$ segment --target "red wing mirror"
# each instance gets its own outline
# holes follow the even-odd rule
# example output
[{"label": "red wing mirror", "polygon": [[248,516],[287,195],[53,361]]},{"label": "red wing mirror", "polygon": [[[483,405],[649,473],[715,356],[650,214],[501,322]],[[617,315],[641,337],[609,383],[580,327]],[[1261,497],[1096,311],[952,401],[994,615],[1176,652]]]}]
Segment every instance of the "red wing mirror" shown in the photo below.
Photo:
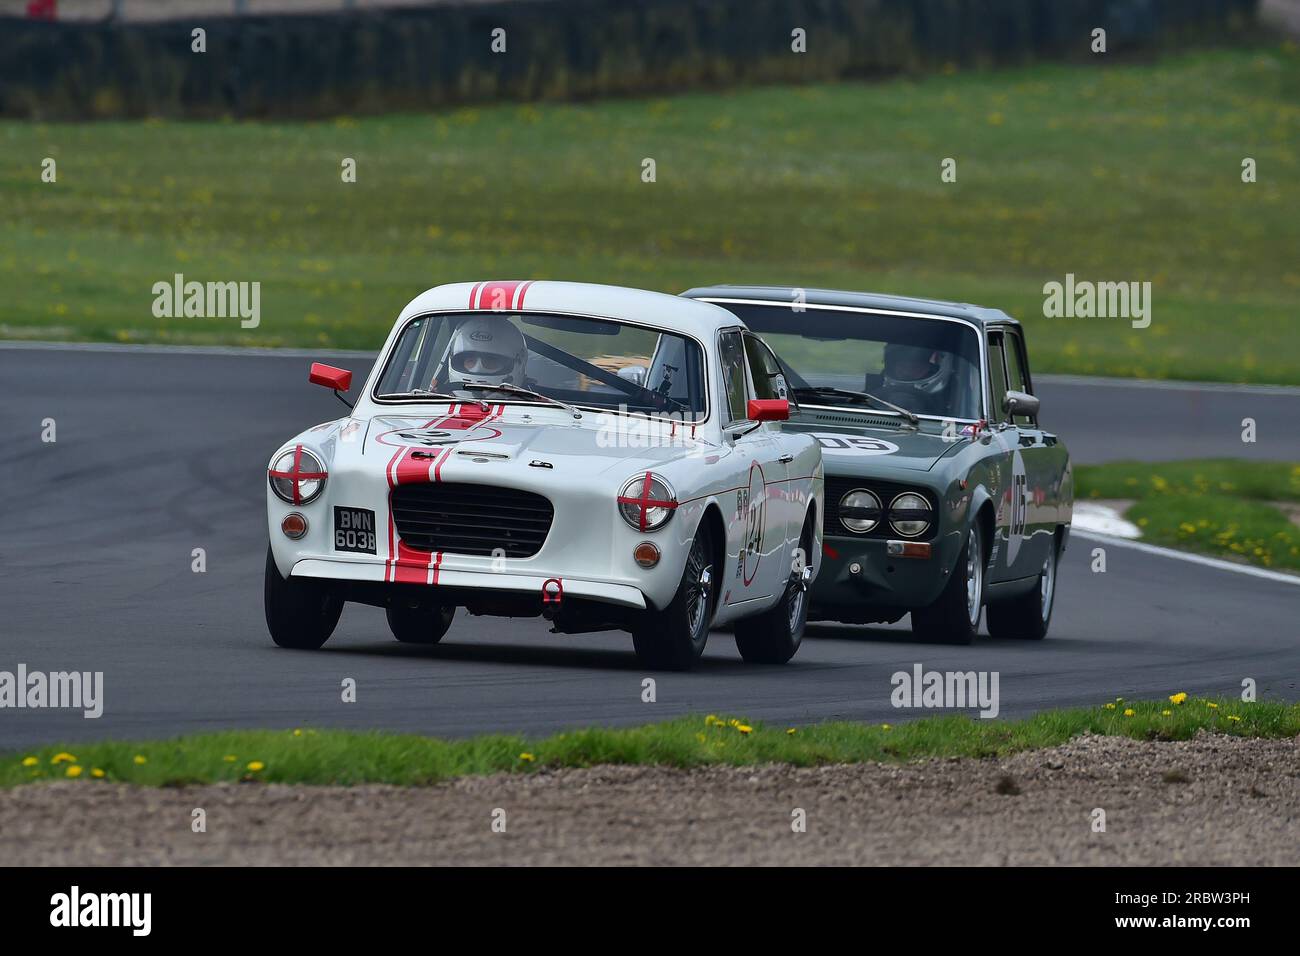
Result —
[{"label": "red wing mirror", "polygon": [[747,407],[747,418],[752,421],[784,421],[789,419],[789,403],[787,399],[749,399]]},{"label": "red wing mirror", "polygon": [[312,363],[310,371],[309,382],[339,391],[349,391],[353,372],[320,363]]}]

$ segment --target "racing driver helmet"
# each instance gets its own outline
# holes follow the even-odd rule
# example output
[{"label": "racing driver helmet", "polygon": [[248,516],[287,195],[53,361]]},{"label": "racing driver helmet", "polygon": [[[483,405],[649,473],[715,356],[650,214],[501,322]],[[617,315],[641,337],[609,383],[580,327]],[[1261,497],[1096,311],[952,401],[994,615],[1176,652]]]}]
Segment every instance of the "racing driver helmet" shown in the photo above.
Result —
[{"label": "racing driver helmet", "polygon": [[911,392],[929,399],[939,396],[949,384],[954,373],[953,355],[945,351],[891,342],[884,347],[883,384],[885,388],[903,393]]},{"label": "racing driver helmet", "polygon": [[506,317],[493,315],[473,318],[461,324],[449,343],[447,363],[450,381],[480,382],[491,385],[508,384],[523,385],[527,348],[523,334]]}]

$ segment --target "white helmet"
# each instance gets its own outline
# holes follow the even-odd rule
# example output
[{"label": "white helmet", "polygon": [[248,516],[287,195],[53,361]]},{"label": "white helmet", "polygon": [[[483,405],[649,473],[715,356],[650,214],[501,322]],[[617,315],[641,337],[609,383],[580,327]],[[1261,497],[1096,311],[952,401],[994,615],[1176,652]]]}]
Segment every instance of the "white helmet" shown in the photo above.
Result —
[{"label": "white helmet", "polygon": [[891,342],[884,349],[883,385],[889,388],[910,389],[927,396],[932,396],[941,392],[949,383],[954,371],[953,355],[949,352]]},{"label": "white helmet", "polygon": [[453,336],[448,348],[447,359],[450,381],[480,382],[493,385],[509,383],[522,386],[527,353],[527,348],[523,333],[504,317],[495,315],[473,318],[461,324]]}]

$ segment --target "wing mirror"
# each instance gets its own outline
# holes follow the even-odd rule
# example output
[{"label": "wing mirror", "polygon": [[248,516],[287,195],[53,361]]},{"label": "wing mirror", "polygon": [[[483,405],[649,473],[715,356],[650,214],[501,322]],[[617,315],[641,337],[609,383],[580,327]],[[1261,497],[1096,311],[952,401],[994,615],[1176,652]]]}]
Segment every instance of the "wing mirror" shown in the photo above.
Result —
[{"label": "wing mirror", "polygon": [[749,420],[758,422],[771,421],[784,421],[789,419],[789,403],[787,399],[749,399],[747,407],[747,416]]},{"label": "wing mirror", "polygon": [[353,375],[351,371],[319,363],[313,363],[310,369],[309,382],[332,389],[337,397],[351,409],[352,404],[342,397],[341,392],[349,391]]},{"label": "wing mirror", "polygon": [[1005,395],[1003,401],[1004,410],[1009,414],[1033,417],[1037,416],[1040,408],[1040,398],[1021,391],[1009,390]]},{"label": "wing mirror", "polygon": [[629,365],[617,370],[618,377],[639,386],[644,387],[649,369],[643,365]]}]

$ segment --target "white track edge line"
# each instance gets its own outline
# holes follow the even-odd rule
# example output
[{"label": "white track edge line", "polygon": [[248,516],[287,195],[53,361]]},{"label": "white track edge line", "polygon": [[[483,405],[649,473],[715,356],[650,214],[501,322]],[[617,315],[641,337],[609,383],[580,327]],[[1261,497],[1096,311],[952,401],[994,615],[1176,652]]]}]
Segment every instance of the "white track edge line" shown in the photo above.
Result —
[{"label": "white track edge line", "polygon": [[1086,540],[1133,549],[1163,557],[1174,559],[1222,570],[1244,574],[1263,579],[1295,585],[1300,585],[1300,576],[1228,561],[1203,555],[1163,547],[1147,543],[1093,532],[1079,531],[1071,528],[1070,538],[1078,537]]}]

